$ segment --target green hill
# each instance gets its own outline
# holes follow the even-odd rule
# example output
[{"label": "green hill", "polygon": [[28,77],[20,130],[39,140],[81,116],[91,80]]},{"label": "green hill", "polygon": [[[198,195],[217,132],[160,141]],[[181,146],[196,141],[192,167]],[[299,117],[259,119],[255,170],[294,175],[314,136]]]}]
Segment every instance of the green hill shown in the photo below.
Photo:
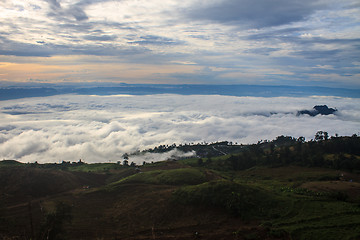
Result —
[{"label": "green hill", "polygon": [[[248,239],[307,239],[360,239],[360,177],[358,167],[359,155],[356,149],[359,138],[354,136],[308,142],[304,142],[290,138],[279,138],[275,141],[239,147],[228,155],[160,162],[136,167],[108,163],[104,164],[69,163],[55,164],[24,164],[14,161],[0,161],[0,238],[5,239]],[[232,145],[223,145],[222,152]]]}]

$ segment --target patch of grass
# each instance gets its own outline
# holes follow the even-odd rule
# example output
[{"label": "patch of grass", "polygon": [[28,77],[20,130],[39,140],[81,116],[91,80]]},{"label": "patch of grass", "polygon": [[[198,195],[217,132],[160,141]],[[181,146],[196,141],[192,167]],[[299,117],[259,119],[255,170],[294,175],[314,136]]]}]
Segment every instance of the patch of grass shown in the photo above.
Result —
[{"label": "patch of grass", "polygon": [[112,184],[112,185],[116,185],[122,183],[135,183],[156,184],[179,185],[192,185],[202,183],[206,181],[205,174],[199,170],[194,168],[179,168],[181,169],[163,170],[156,170],[147,172],[143,172],[130,176]]},{"label": "patch of grass", "polygon": [[[343,239],[360,239],[360,208],[358,203],[345,202],[347,199],[347,195],[339,191],[314,191],[301,187],[302,184],[314,179],[318,181],[318,185],[326,183],[329,179],[334,180],[338,178],[339,174],[338,170],[291,166],[287,167],[273,168],[258,167],[244,171],[240,171],[236,173],[235,178],[236,182],[266,190],[273,193],[280,202],[278,206],[269,210],[268,218],[263,218],[263,226],[269,229],[269,236],[280,238],[284,238],[290,234],[292,240]],[[291,178],[291,183],[287,180]]]},{"label": "patch of grass", "polygon": [[244,239],[247,240],[256,240],[260,239],[260,237],[257,232],[251,232],[253,233],[249,233],[244,236]]},{"label": "patch of grass", "polygon": [[238,184],[230,181],[220,180],[221,181],[207,182],[199,185],[182,187],[182,188],[176,190],[173,194],[173,200],[184,204],[203,205],[225,208],[230,213],[236,216],[239,216],[245,219],[250,218],[254,219],[265,216],[269,213],[268,211],[270,207],[275,205],[275,202],[269,193],[253,187]]},{"label": "patch of grass", "polygon": [[265,224],[267,226],[271,226],[271,233],[277,233],[286,232],[290,234],[294,240],[341,239],[358,239],[353,237],[360,235],[360,209],[352,204],[336,201],[330,201],[307,199],[299,199],[294,201],[292,205],[287,205],[282,214],[277,219],[273,219]]},{"label": "patch of grass", "polygon": [[160,183],[172,185],[190,185],[202,183],[206,181],[205,175],[200,171],[196,169],[190,168],[183,168],[181,169],[177,169],[165,171],[162,171],[157,177],[157,178]]},{"label": "patch of grass", "polygon": [[305,240],[309,240],[313,239],[320,240],[355,240],[360,239],[360,229],[358,226],[349,224],[341,227],[339,226],[335,226],[335,227],[331,225],[322,227],[320,226],[309,227],[306,229],[297,229],[299,230],[293,232],[294,239]]},{"label": "patch of grass", "polygon": [[[223,161],[229,157],[229,156],[225,155],[227,156],[222,156],[207,158],[202,158],[203,162],[202,166],[204,166],[208,168],[213,168],[217,166],[223,162]],[[194,167],[198,167],[199,165],[199,158],[190,158],[186,159],[183,159],[179,160],[179,163],[186,165],[188,165]]]},{"label": "patch of grass", "polygon": [[95,163],[93,164],[84,164],[76,166],[72,166],[68,168],[71,171],[92,172],[105,172],[116,169],[119,169],[126,168],[121,165],[114,163]]},{"label": "patch of grass", "polygon": [[287,187],[283,187],[282,186],[281,191],[285,192],[289,192],[301,195],[311,196],[316,197],[329,197],[330,195],[330,194],[323,192],[317,192],[304,188],[295,188]]},{"label": "patch of grass", "polygon": [[198,158],[188,158],[186,159],[182,159],[178,161],[180,163],[186,165],[193,166],[197,166],[198,160]]}]

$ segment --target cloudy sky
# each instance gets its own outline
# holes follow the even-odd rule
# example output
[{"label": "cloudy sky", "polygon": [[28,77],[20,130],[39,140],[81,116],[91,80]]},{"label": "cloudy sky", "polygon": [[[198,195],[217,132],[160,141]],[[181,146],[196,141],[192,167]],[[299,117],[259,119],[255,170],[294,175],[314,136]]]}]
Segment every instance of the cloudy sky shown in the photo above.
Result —
[{"label": "cloudy sky", "polygon": [[[332,136],[336,134],[345,135],[360,134],[360,98],[355,99],[334,97],[308,97],[304,98],[282,97],[267,98],[255,97],[242,97],[211,95],[187,95],[161,95],[133,96],[128,95],[110,96],[89,96],[67,95],[1,101],[0,112],[0,159],[13,159],[25,162],[47,162],[76,161],[80,158],[87,162],[115,162],[122,159],[123,154],[145,149],[164,144],[177,144],[222,141],[226,140],[239,143],[255,143],[259,140],[271,140],[280,135],[287,135],[295,137],[303,136],[308,140],[312,139],[317,131],[321,130],[326,131]],[[297,110],[311,109],[316,104],[327,104],[338,109],[336,115],[310,117],[306,115],[297,116]],[[163,160],[171,155],[182,154],[178,152],[173,152],[166,155],[157,155],[147,156],[130,160],[138,163]]]},{"label": "cloudy sky", "polygon": [[72,82],[123,82],[127,83],[216,84],[311,85],[335,87],[360,88],[360,0],[205,0],[117,0],[0,0],[0,82],[49,82],[53,83]]}]

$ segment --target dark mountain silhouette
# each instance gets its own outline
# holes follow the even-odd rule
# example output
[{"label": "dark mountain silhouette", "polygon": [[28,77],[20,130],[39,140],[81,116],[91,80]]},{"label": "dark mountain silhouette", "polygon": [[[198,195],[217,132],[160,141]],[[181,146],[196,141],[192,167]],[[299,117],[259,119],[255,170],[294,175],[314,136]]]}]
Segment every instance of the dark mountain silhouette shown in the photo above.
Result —
[{"label": "dark mountain silhouette", "polygon": [[315,116],[319,114],[324,115],[328,115],[333,114],[338,110],[333,108],[328,108],[328,106],[326,105],[315,105],[312,110],[304,110],[298,111],[297,115],[301,115],[306,114],[311,116]]}]

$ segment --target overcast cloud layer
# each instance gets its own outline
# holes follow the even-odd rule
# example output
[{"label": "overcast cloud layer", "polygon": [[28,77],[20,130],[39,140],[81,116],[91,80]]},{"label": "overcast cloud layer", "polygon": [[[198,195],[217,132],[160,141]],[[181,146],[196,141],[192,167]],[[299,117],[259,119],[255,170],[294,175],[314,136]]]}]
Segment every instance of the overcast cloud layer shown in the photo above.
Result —
[{"label": "overcast cloud layer", "polygon": [[35,0],[31,1],[9,0],[1,0],[0,8],[0,81],[16,82],[82,82],[86,81],[140,83],[178,83],[297,85],[310,85],[334,87],[360,88],[360,5],[358,0],[304,0],[300,1],[276,0],[181,0]]},{"label": "overcast cloud layer", "polygon": [[[294,137],[304,136],[308,141],[320,130],[328,131],[330,135],[338,134],[343,135],[359,134],[360,128],[360,99],[325,97],[295,98],[283,97],[271,98],[206,95],[202,96],[160,95],[138,96],[88,96],[63,95],[50,97],[1,101],[0,116],[0,159],[13,159],[25,162],[47,162],[76,161],[80,158],[87,162],[115,162],[122,159],[122,154],[146,149],[163,144],[173,144],[221,141],[225,140],[239,143],[255,143],[259,140],[271,140],[280,135],[290,135]],[[323,104],[339,109],[336,115],[310,117],[309,115],[295,116],[298,110],[309,109],[318,104]],[[185,154],[180,152],[172,152],[165,155],[148,155],[143,158],[134,158],[130,160],[137,162],[164,160],[168,157]]]}]

